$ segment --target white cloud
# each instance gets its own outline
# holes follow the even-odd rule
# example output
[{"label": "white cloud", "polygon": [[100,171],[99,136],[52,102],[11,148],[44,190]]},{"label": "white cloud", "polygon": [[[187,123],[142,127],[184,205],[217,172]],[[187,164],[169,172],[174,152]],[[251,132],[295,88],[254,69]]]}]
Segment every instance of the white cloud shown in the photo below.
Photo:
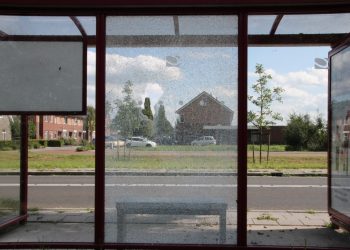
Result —
[{"label": "white cloud", "polygon": [[157,82],[161,83],[166,82],[173,80],[179,80],[181,77],[181,70],[177,67],[167,67],[165,60],[153,56],[141,55],[134,57],[127,57],[115,54],[107,54],[106,59],[107,74],[106,76],[109,83],[123,84],[128,80],[132,81],[136,85],[141,83],[152,82]]},{"label": "white cloud", "polygon": [[310,68],[305,70],[300,71],[290,72],[286,74],[283,75],[278,73],[271,69],[266,70],[267,73],[271,74],[273,80],[271,81],[286,84],[295,85],[293,84],[302,85],[327,85],[327,78],[328,74],[327,70],[323,70]]}]

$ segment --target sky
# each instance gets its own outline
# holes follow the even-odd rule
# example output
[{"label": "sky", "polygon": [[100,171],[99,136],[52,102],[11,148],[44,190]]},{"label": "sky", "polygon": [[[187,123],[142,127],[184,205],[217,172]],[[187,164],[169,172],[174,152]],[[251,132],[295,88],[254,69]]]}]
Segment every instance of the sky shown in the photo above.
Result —
[{"label": "sky", "polygon": [[[122,99],[122,89],[125,82],[129,80],[133,82],[133,94],[136,101],[141,108],[145,97],[150,97],[153,113],[157,108],[157,104],[162,103],[165,107],[167,117],[173,125],[177,119],[176,110],[205,90],[235,112],[232,125],[237,124],[237,47],[196,48],[172,47],[158,48],[108,48],[106,58],[106,97],[112,104],[117,99]],[[284,119],[276,124],[282,125],[286,124],[291,113],[304,114],[308,113],[313,117],[320,115],[326,120],[327,114],[327,93],[328,71],[324,69],[314,69],[315,58],[327,58],[330,47],[251,47],[248,52],[248,95],[254,95],[250,86],[256,82],[255,66],[258,62],[263,65],[267,73],[271,74],[272,79],[269,83],[270,88],[278,86],[284,89],[282,96],[283,103],[273,103],[273,111],[281,113]],[[94,80],[95,68],[95,51],[91,48],[88,53],[88,104],[94,106],[95,92]],[[257,109],[249,103],[248,109],[253,111]]]}]

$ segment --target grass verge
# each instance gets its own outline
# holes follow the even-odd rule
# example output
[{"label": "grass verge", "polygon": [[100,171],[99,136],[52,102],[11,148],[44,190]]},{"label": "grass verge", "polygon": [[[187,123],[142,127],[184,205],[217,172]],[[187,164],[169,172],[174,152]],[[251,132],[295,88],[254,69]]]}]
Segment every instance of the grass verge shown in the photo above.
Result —
[{"label": "grass verge", "polygon": [[[132,148],[130,159],[122,156],[124,152],[120,152],[120,158],[118,159],[110,155],[111,151],[115,157],[115,151],[106,150],[106,167],[113,169],[123,170],[127,169],[132,170],[187,170],[192,169],[196,170],[213,171],[232,170],[236,169],[237,163],[236,153],[233,146],[216,145],[207,147],[179,146],[160,146],[156,148]],[[29,151],[29,169],[39,171],[61,170],[64,171],[85,169],[94,170],[95,164],[95,156],[93,153],[85,154],[73,151],[69,153],[59,154],[50,151],[44,152],[35,152]],[[279,152],[270,156],[268,164],[265,158],[261,164],[259,164],[257,154],[255,164],[250,152],[248,158],[248,169],[271,169],[275,170],[292,169],[326,169],[327,157],[326,153],[317,153],[309,152],[298,154],[291,152]],[[19,171],[19,151],[0,151],[0,171]]]}]

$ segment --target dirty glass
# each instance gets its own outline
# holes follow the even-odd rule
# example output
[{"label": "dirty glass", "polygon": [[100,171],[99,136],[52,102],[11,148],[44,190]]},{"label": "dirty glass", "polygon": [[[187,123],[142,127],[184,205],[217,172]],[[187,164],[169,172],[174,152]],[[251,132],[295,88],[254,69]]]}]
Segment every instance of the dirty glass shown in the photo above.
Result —
[{"label": "dirty glass", "polygon": [[236,244],[236,181],[237,165],[236,161],[237,137],[237,16],[165,16],[163,17],[107,17],[106,81],[106,130],[105,145],[106,165],[105,242],[201,244]]},{"label": "dirty glass", "polygon": [[[16,116],[0,115],[0,185],[0,225],[13,218],[19,215],[20,203],[20,188],[19,190],[20,182],[20,117]],[[17,126],[16,134],[12,132],[11,126]]]},{"label": "dirty glass", "polygon": [[350,162],[349,153],[350,113],[350,98],[348,82],[349,77],[350,49],[346,48],[338,53],[331,57],[331,109],[332,113],[331,134],[331,184],[331,207],[341,213],[350,218]]},{"label": "dirty glass", "polygon": [[349,27],[350,17],[350,13],[345,13],[341,14],[331,14],[297,15],[284,15],[276,31],[276,34],[326,34],[347,33],[350,31]]},{"label": "dirty glass", "polygon": [[[28,151],[28,166],[29,170],[28,185],[28,218],[26,224],[0,232],[0,242],[90,242],[94,241],[95,155],[94,147],[95,129],[95,48],[89,47],[87,54],[87,116],[45,115],[36,114],[28,117],[28,132],[29,136]],[[15,107],[14,111],[22,111],[29,108],[59,112],[63,104],[70,111],[76,104],[81,108],[83,103],[82,86],[83,51],[80,32],[70,17],[58,17],[0,16],[0,36],[9,38],[0,42],[0,53],[2,57],[9,59],[1,62],[0,71],[7,74],[1,74],[1,88],[0,95],[3,102],[5,89],[12,95],[4,105],[0,105],[6,112],[9,107]],[[18,203],[19,191],[19,179],[18,175],[19,161],[19,153],[11,148],[12,144],[6,144],[6,151],[1,150],[2,136],[0,139],[0,169],[7,172],[16,171],[16,175],[0,176],[1,180],[0,197],[0,213],[5,208],[14,207]],[[11,141],[16,139],[19,126],[16,119],[12,115],[13,124],[7,125],[12,129],[6,129],[12,137],[5,139]],[[34,96],[33,100],[38,102],[34,108],[25,102],[23,95],[26,90]],[[8,41],[14,37],[10,35],[30,35],[29,41]],[[82,17],[83,22],[93,24],[95,17]],[[91,24],[87,32],[94,35],[96,29]],[[67,101],[56,99],[58,94]],[[55,41],[50,38],[51,34],[55,36]],[[0,120],[0,136],[2,129]],[[18,84],[15,89],[14,83]]]}]

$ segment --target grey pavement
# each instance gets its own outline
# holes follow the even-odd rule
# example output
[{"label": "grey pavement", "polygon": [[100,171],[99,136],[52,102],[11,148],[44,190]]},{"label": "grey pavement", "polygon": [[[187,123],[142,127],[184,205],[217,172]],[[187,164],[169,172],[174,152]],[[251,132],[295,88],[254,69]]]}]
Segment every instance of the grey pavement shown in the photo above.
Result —
[{"label": "grey pavement", "polygon": [[[248,211],[248,245],[274,245],[297,246],[338,247],[348,247],[350,243],[350,234],[340,229],[336,230],[329,227],[330,222],[328,213],[323,211],[280,211],[276,210],[264,211]],[[218,244],[219,234],[218,216],[162,215],[129,215],[126,221],[127,229],[126,242],[141,243],[163,243],[214,244]],[[88,242],[94,239],[94,215],[93,211],[61,210],[41,210],[35,212],[31,212],[27,224],[12,229],[0,235],[0,242],[55,242],[59,241],[74,242]],[[117,242],[116,212],[112,210],[106,212],[106,242]],[[236,212],[228,210],[227,215],[227,225],[226,244],[236,244],[236,222],[235,218]]]}]

